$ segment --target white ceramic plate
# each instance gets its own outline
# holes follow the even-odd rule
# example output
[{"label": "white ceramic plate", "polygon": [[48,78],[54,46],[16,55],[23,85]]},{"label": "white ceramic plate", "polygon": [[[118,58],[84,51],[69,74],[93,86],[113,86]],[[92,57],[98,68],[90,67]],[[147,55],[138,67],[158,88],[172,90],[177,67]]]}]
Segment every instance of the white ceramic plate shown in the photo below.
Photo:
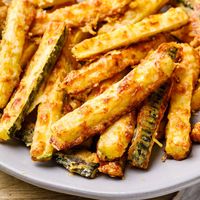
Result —
[{"label": "white ceramic plate", "polygon": [[164,164],[161,160],[162,154],[161,149],[155,148],[151,165],[148,171],[144,171],[133,169],[129,169],[126,171],[125,180],[119,180],[113,179],[103,176],[101,176],[93,180],[89,180],[75,175],[71,175],[64,169],[55,165],[54,163],[35,163],[30,160],[28,149],[17,143],[12,143],[8,144],[0,144],[0,169],[5,172],[22,180],[37,186],[51,190],[64,193],[99,199],[131,200],[149,198],[159,196],[174,192],[197,183],[200,182],[200,146],[196,145],[193,146],[192,152],[189,158],[183,161],[167,160]]}]

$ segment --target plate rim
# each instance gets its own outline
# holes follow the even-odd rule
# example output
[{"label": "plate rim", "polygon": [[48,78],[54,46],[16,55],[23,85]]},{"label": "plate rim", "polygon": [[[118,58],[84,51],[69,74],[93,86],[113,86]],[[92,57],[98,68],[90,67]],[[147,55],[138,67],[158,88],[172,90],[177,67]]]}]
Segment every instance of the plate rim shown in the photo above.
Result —
[{"label": "plate rim", "polygon": [[78,196],[89,198],[98,199],[113,199],[117,198],[117,199],[121,198],[125,200],[126,199],[136,200],[140,199],[144,199],[153,198],[169,194],[178,191],[182,190],[186,188],[194,185],[200,183],[200,175],[198,175],[187,180],[186,181],[175,184],[171,184],[170,186],[163,188],[161,188],[147,192],[132,193],[122,192],[118,193],[106,192],[102,193],[102,192],[87,191],[80,188],[76,188],[68,186],[63,186],[58,184],[54,184],[45,182],[33,177],[30,175],[26,175],[17,171],[6,165],[0,161],[0,170],[5,173],[10,175],[18,179],[35,186],[45,189],[56,192],[66,194]]}]

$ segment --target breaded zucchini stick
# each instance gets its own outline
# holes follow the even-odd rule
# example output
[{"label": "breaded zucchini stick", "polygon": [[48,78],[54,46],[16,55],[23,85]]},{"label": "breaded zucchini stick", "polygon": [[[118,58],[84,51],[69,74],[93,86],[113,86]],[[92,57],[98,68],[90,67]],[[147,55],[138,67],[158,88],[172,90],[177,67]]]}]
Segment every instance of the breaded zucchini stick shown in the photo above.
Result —
[{"label": "breaded zucchini stick", "polygon": [[62,117],[62,111],[64,95],[64,91],[59,88],[59,85],[71,67],[69,65],[69,69],[66,69],[67,67],[64,56],[62,55],[61,55],[48,81],[47,82],[46,87],[44,93],[43,101],[39,104],[36,124],[33,135],[33,140],[30,153],[33,160],[38,161],[46,161],[51,159],[52,157],[53,152],[53,148],[51,144],[49,142],[51,134],[51,130],[50,128],[53,123]]},{"label": "breaded zucchini stick", "polygon": [[2,31],[4,30],[6,17],[7,15],[7,10],[8,10],[7,6],[1,6],[0,9],[0,39],[2,36]]},{"label": "breaded zucchini stick", "polygon": [[25,0],[17,1],[19,0],[13,0],[8,10],[8,13],[4,32],[1,44],[0,59],[0,97],[1,95],[0,102],[0,109],[3,109],[6,105],[15,87],[17,86],[21,72],[20,60],[22,55],[25,38],[26,34],[33,19],[35,14],[35,10],[32,4]]},{"label": "breaded zucchini stick", "polygon": [[163,35],[159,35],[154,38],[151,38],[150,41],[137,44],[125,49],[111,51],[110,53],[101,57],[97,60],[88,65],[84,66],[79,70],[75,70],[69,73],[63,82],[62,86],[68,94],[76,94],[81,92],[89,88],[93,88],[94,86],[98,84],[102,81],[109,78],[123,70],[129,66],[133,66],[139,63],[141,59],[142,59],[147,55],[150,50],[155,49],[161,44],[169,40]]},{"label": "breaded zucchini stick", "polygon": [[132,1],[130,0],[86,0],[82,2],[68,7],[67,7],[55,10],[53,13],[48,14],[45,12],[42,13],[37,16],[32,31],[31,31],[33,35],[38,35],[43,34],[47,26],[50,21],[60,21],[65,22],[68,27],[80,27],[85,25],[88,24],[95,27],[96,26],[98,22],[103,21],[106,17],[111,16],[114,14],[121,13],[125,11],[125,7]]},{"label": "breaded zucchini stick", "polygon": [[[63,113],[62,112],[63,110],[65,93],[64,90],[60,89],[60,84],[63,80],[67,73],[69,73],[73,67],[73,63],[71,61],[70,52],[70,46],[72,46],[82,39],[81,35],[78,30],[74,35],[69,35],[64,47],[61,55],[52,73],[45,86],[43,97],[41,97],[42,101],[40,103],[38,107],[38,112],[36,124],[34,132],[33,140],[30,153],[33,160],[38,161],[47,161],[51,159],[53,154],[54,150],[52,146],[49,142],[51,135],[51,125],[62,117]],[[68,57],[65,57],[67,53]]]},{"label": "breaded zucchini stick", "polygon": [[[128,114],[127,114],[122,117],[112,125],[101,135],[97,144],[97,154],[100,160],[103,161],[109,161],[118,159],[119,160],[124,154],[133,136],[134,130],[134,123],[135,113],[130,113]],[[102,93],[113,84],[121,80],[126,73],[126,70],[105,81],[100,84],[99,87],[93,89],[91,93],[88,97],[90,99],[94,98],[94,97],[99,95]],[[112,165],[106,163],[107,168]]]},{"label": "breaded zucchini stick", "polygon": [[200,122],[197,122],[194,126],[191,133],[191,137],[190,135],[192,141],[195,142],[200,143]]},{"label": "breaded zucchini stick", "polygon": [[[116,122],[107,129],[100,137],[97,147],[97,151],[101,152],[101,150],[105,153],[104,155],[100,154],[103,156],[98,155],[100,164],[99,171],[110,176],[111,177],[120,177],[120,178],[124,176],[124,171],[126,163],[126,157],[124,154],[126,149],[128,145],[131,140],[134,130],[133,124],[134,122],[134,113],[132,114],[128,114],[122,117]],[[125,70],[120,73],[109,79],[102,82],[98,87],[94,88],[88,97],[88,99],[91,99],[101,94],[102,93],[113,84],[117,82],[123,78],[127,73],[127,70]],[[110,159],[104,159],[107,154],[107,152],[110,156],[112,150],[112,156],[115,156],[115,161],[106,161],[108,162],[104,161]],[[103,147],[104,148],[105,146],[106,150],[104,151]],[[114,136],[114,141],[113,139]],[[108,139],[109,141],[106,140]]]},{"label": "breaded zucchini stick", "polygon": [[[67,43],[69,44],[63,48],[62,53],[65,58],[66,64],[68,67],[71,67],[70,71],[76,68],[78,64],[72,56],[71,52],[71,48],[76,44],[80,42],[84,39],[87,38],[88,34],[84,33],[80,30],[79,29],[77,30],[70,31]],[[34,100],[34,101],[29,109],[28,113],[29,113],[36,108],[36,106],[40,104],[43,100],[43,96],[45,87],[46,87],[46,83],[44,82],[40,88],[40,89]]]},{"label": "breaded zucchini stick", "polygon": [[39,89],[42,82],[46,80],[48,76],[55,64],[59,56],[65,41],[66,29],[64,23],[55,22],[50,24],[43,37],[39,47],[36,53],[32,59],[26,70],[24,75],[20,82],[19,86],[11,98],[11,99],[4,110],[2,118],[0,120],[0,140],[6,141],[7,140],[14,136],[15,132],[21,129],[21,124],[28,113],[29,108],[35,97]]},{"label": "breaded zucchini stick", "polygon": [[54,157],[57,163],[64,166],[69,172],[74,173],[86,178],[94,178],[96,177],[98,172],[99,162],[97,157],[95,153],[92,153],[88,151],[84,150],[82,150],[78,151],[65,153],[61,153],[61,152],[56,153]]},{"label": "breaded zucchini stick", "polygon": [[190,152],[191,146],[190,135],[191,127],[190,123],[191,111],[191,102],[194,86],[198,77],[199,73],[199,58],[194,49],[187,44],[183,44],[183,59],[179,66],[176,70],[175,75],[176,76],[174,85],[172,91],[169,111],[168,116],[168,123],[166,127],[166,145],[165,150],[167,155],[177,160],[181,160],[186,158]]},{"label": "breaded zucchini stick", "polygon": [[52,125],[52,132],[51,143],[57,150],[68,149],[83,142],[83,141],[97,133],[105,130],[111,123],[115,121],[124,114],[131,111],[135,107],[143,100],[154,90],[166,81],[171,75],[175,67],[174,62],[179,54],[179,52],[176,43],[167,43],[162,45],[155,51],[150,53],[150,54],[138,67],[134,69],[126,76],[122,80],[108,88],[106,91],[97,97],[86,102],[79,108],[69,113]]},{"label": "breaded zucchini stick", "polygon": [[122,117],[112,125],[101,135],[97,145],[97,154],[100,160],[103,161],[112,161],[118,159],[120,159],[124,154],[134,134],[134,127],[135,125],[134,118],[130,112],[129,114],[127,114]]},{"label": "breaded zucchini stick", "polygon": [[137,167],[142,169],[146,169],[148,168],[152,150],[154,144],[154,140],[156,137],[157,131],[159,127],[161,121],[165,112],[170,98],[172,85],[170,81],[168,82],[163,85],[149,96],[142,107],[138,114],[136,131],[133,139],[132,144],[129,149],[128,155],[128,159],[132,167]]},{"label": "breaded zucchini stick", "polygon": [[125,12],[124,16],[123,16],[119,19],[113,22],[108,23],[104,25],[99,29],[98,34],[107,33],[107,32],[115,30],[129,24],[138,22],[139,21],[148,16],[157,12],[160,8],[166,4],[169,0],[135,0],[137,1],[133,1],[134,5],[134,8],[129,8],[129,10]]},{"label": "breaded zucchini stick", "polygon": [[30,0],[31,2],[41,8],[47,8],[53,6],[62,4],[67,3],[72,3],[75,1],[73,0]]},{"label": "breaded zucchini stick", "polygon": [[136,43],[149,37],[157,34],[157,33],[169,31],[176,29],[180,27],[188,22],[188,17],[185,11],[181,8],[170,8],[167,12],[150,16],[137,23],[133,23],[122,27],[113,31],[99,35],[90,39],[87,39],[80,43],[76,45],[72,48],[72,52],[77,59],[81,60],[92,57],[98,54],[106,52],[113,49],[118,48],[129,45],[133,43]]},{"label": "breaded zucchini stick", "polygon": [[200,80],[199,78],[198,83],[193,93],[192,100],[191,104],[193,112],[194,111],[198,111],[200,108]]}]

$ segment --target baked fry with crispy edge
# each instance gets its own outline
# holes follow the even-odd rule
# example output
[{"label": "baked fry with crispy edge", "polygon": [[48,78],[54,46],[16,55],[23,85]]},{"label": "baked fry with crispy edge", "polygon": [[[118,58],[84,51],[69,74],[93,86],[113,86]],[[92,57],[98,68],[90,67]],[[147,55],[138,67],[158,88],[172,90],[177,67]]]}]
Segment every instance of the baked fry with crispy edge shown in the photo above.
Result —
[{"label": "baked fry with crispy edge", "polygon": [[35,14],[35,10],[34,6],[25,0],[17,1],[19,0],[13,0],[10,5],[8,11],[5,28],[1,43],[0,58],[0,97],[1,95],[0,102],[0,108],[2,109],[5,107],[9,100],[15,87],[16,87],[19,82],[21,71],[20,61],[22,54],[25,41],[26,34],[34,18]]},{"label": "baked fry with crispy edge", "polygon": [[69,35],[71,33],[70,30],[63,48],[62,53],[52,73],[45,86],[44,92],[41,97],[42,101],[40,103],[38,107],[38,111],[36,124],[35,129],[33,135],[33,141],[31,147],[30,153],[33,160],[38,161],[47,161],[51,159],[53,154],[54,150],[52,146],[49,141],[51,136],[51,125],[62,117],[62,113],[64,104],[64,100],[65,94],[64,90],[60,89],[60,84],[63,80],[67,73],[69,73],[74,66],[71,60],[70,51],[70,47],[81,41],[85,36],[79,29],[73,34]]},{"label": "baked fry with crispy edge", "polygon": [[149,38],[147,37],[153,36],[161,32],[171,31],[180,27],[184,25],[188,22],[188,17],[185,11],[181,8],[172,8],[165,12],[166,13],[152,15],[145,18],[141,21],[137,23],[132,23],[110,32],[102,34],[92,38],[84,40],[84,41],[76,45],[72,48],[72,52],[78,60],[83,60],[92,57],[101,53],[104,53],[114,49],[129,45],[133,43],[136,43],[143,40]]},{"label": "baked fry with crispy edge", "polygon": [[168,116],[168,122],[166,128],[166,145],[165,150],[168,157],[172,157],[173,159],[180,160],[185,159],[188,155],[190,151],[191,147],[190,133],[191,129],[190,119],[191,117],[191,103],[193,90],[199,74],[199,57],[195,50],[187,44],[182,44],[183,50],[183,59],[177,68],[175,72],[175,80],[171,95],[170,106]]},{"label": "baked fry with crispy edge", "polygon": [[150,53],[148,57],[136,68],[134,69],[126,76],[122,80],[108,88],[106,91],[97,97],[88,101],[77,109],[69,113],[52,125],[52,132],[51,143],[57,150],[68,149],[81,143],[88,138],[99,132],[101,132],[113,122],[125,113],[129,112],[150,94],[150,93],[157,88],[170,77],[175,67],[174,63],[179,55],[179,50],[176,46],[176,43],[164,43],[155,51]]},{"label": "baked fry with crispy edge", "polygon": [[74,70],[67,75],[62,84],[62,88],[64,88],[68,94],[76,94],[84,91],[89,88],[92,88],[104,80],[110,78],[114,75],[120,72],[129,66],[133,66],[137,64],[147,55],[149,51],[155,49],[162,43],[166,42],[170,40],[166,35],[161,34],[149,39],[149,41],[134,45],[127,48],[112,51],[96,60],[88,65],[83,66],[80,70]]},{"label": "baked fry with crispy edge", "polygon": [[21,125],[28,113],[29,108],[35,97],[39,89],[41,84],[46,80],[49,74],[53,68],[59,56],[65,41],[66,29],[64,23],[56,22],[52,22],[49,26],[44,35],[37,51],[28,66],[15,92],[12,96],[11,99],[3,111],[3,114],[0,120],[0,141],[6,141],[13,137],[17,131],[21,129]]}]

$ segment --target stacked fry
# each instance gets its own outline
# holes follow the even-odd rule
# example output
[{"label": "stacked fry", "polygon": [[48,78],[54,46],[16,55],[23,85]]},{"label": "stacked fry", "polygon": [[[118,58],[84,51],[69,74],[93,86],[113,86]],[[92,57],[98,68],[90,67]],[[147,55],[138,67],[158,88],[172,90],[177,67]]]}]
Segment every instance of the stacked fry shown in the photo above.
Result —
[{"label": "stacked fry", "polygon": [[193,142],[200,142],[200,122],[192,126],[190,122],[193,112],[200,110],[200,20],[199,16],[200,0],[183,0],[179,1],[157,0],[88,0],[77,2],[73,0],[12,0],[8,5],[0,1],[0,102],[0,107],[2,115],[0,121],[0,141],[5,142],[11,139],[17,139],[25,143],[29,147],[32,160],[46,162],[52,159],[57,163],[64,166],[69,172],[88,178],[94,178],[101,173],[120,178],[124,176],[126,166],[144,169],[148,169],[154,143],[164,148],[166,158],[178,160],[186,159],[191,151]]}]

